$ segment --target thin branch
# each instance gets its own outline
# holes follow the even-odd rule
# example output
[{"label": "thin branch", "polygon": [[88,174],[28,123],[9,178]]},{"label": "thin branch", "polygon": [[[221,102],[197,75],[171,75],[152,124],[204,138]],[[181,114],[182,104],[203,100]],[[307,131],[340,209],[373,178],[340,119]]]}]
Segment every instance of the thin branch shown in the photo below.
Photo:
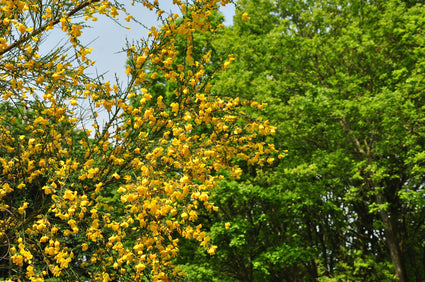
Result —
[{"label": "thin branch", "polygon": [[366,156],[370,155],[369,154],[365,152],[361,145],[359,141],[354,135],[348,123],[345,119],[341,119],[339,122],[344,131],[348,133],[348,134],[352,139],[353,140],[358,151],[359,152],[364,155]]},{"label": "thin branch", "polygon": [[[2,51],[0,52],[0,56],[1,56],[12,49],[20,45],[24,42],[28,40],[30,38],[36,36],[42,32],[49,26],[53,26],[59,23],[60,22],[60,18],[51,21],[47,23],[43,26],[37,29],[23,37],[7,47]],[[68,13],[66,16],[68,18],[72,16],[76,13],[80,11],[89,5],[96,2],[98,2],[101,0],[89,0],[81,4]]]}]

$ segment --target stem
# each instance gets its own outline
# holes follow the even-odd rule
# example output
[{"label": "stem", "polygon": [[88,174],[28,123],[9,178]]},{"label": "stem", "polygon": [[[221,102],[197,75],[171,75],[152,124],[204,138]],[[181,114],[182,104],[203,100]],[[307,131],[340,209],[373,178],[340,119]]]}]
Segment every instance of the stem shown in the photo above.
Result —
[{"label": "stem", "polygon": [[[48,26],[53,26],[59,23],[60,22],[60,18],[56,18],[55,20],[50,21],[44,25],[16,41],[12,44],[7,47],[2,51],[0,53],[0,57],[7,52],[16,47],[20,45],[24,42],[28,40],[30,38],[39,34],[45,30]],[[80,11],[84,8],[93,3],[98,2],[100,1],[98,0],[89,0],[79,5],[68,13],[65,18],[68,18],[72,16],[76,13]]]}]

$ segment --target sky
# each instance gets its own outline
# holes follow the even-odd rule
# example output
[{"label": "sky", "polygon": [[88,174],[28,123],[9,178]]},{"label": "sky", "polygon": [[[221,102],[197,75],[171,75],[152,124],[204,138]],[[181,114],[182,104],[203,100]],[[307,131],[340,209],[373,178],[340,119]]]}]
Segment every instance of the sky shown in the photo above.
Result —
[{"label": "sky", "polygon": [[[120,51],[125,47],[126,37],[129,41],[147,37],[147,29],[140,26],[140,25],[122,20],[125,16],[120,16],[122,25],[131,27],[131,30],[118,25],[110,19],[106,17],[99,17],[98,21],[89,23],[93,27],[84,31],[82,37],[82,41],[93,48],[92,54],[88,57],[96,62],[96,69],[99,74],[107,72],[105,75],[105,79],[115,83],[115,72],[122,82],[126,80],[125,70],[126,54]],[[139,7],[131,6],[127,8],[128,12],[143,23],[148,28],[159,25],[156,14],[139,5]],[[231,25],[233,21],[233,17],[235,12],[235,8],[233,4],[229,4],[219,10],[225,15],[225,25]],[[170,0],[160,4],[162,9],[166,11],[170,11],[172,5]]]}]

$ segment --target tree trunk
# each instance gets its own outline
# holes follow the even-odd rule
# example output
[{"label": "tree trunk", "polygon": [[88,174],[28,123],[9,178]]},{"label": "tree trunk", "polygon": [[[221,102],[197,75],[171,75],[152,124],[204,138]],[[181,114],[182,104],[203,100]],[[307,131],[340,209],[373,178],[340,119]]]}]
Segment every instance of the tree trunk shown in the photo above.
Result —
[{"label": "tree trunk", "polygon": [[[407,281],[406,275],[404,269],[402,262],[402,257],[401,252],[395,230],[386,210],[380,209],[380,215],[385,227],[384,231],[385,233],[387,244],[389,249],[392,262],[394,266],[396,276],[400,282],[404,282]],[[380,192],[377,192],[376,199],[378,204],[384,204],[383,197]]]}]

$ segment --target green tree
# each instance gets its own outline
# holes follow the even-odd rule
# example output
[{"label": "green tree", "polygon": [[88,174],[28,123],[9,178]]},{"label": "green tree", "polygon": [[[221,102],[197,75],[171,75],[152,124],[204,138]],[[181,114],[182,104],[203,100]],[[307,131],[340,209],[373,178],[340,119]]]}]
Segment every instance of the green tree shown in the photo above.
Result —
[{"label": "green tree", "polygon": [[[278,126],[274,141],[276,148],[289,150],[287,158],[270,166],[242,165],[246,176],[240,184],[230,182],[221,186],[214,199],[222,210],[221,218],[212,220],[211,233],[218,246],[218,256],[190,263],[205,263],[221,275],[242,281],[265,280],[314,280],[318,278],[417,281],[425,280],[423,240],[424,224],[423,178],[424,156],[424,44],[424,6],[418,1],[287,1],[243,0],[240,4],[234,23],[216,43],[219,52],[235,54],[236,61],[214,84],[213,91],[268,103],[261,114]],[[242,20],[245,11],[251,19],[247,21]],[[230,229],[226,230],[224,224],[231,221]]]}]

